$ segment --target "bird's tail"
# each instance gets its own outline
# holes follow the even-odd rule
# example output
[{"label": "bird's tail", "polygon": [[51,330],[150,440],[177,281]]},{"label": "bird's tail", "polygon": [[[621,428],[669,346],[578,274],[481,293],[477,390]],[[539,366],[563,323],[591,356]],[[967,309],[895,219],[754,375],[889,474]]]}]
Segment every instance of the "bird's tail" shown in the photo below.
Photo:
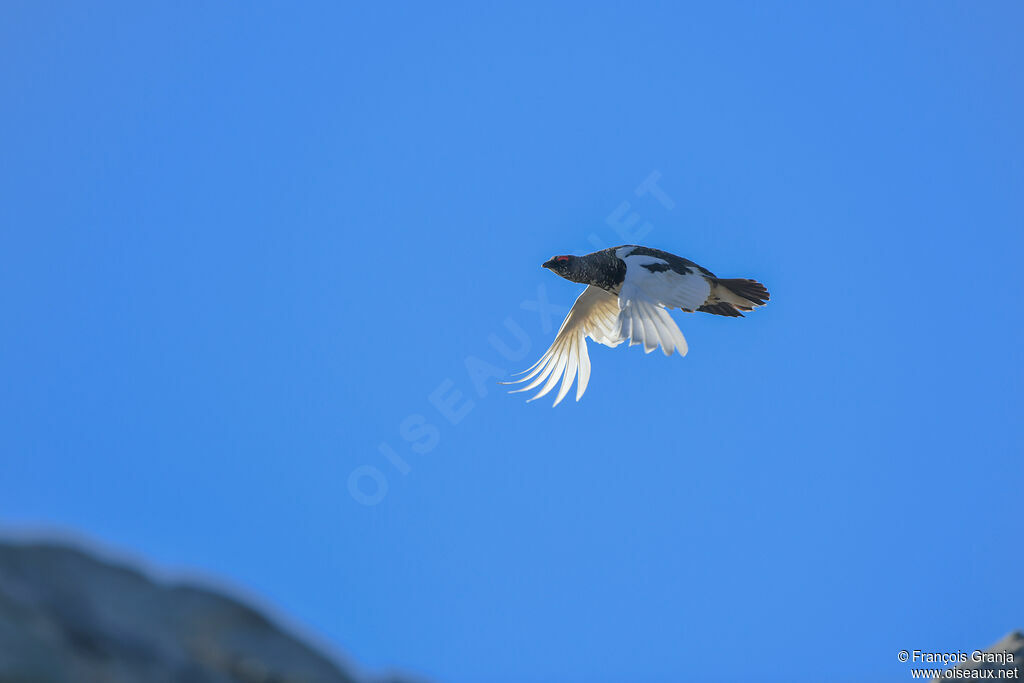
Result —
[{"label": "bird's tail", "polygon": [[769,300],[770,296],[768,291],[763,284],[751,279],[717,279],[711,289],[708,299],[698,310],[703,312],[732,317],[743,317],[742,311],[749,311],[756,307],[763,306]]}]

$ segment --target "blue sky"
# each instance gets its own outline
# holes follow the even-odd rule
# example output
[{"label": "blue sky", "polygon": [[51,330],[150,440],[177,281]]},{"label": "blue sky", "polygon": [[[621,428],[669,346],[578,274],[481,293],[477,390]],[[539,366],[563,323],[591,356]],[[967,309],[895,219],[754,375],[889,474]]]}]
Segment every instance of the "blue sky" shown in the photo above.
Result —
[{"label": "blue sky", "polygon": [[[219,3],[6,3],[0,13],[0,254],[0,432],[2,524],[67,529],[168,565],[211,573],[259,595],[372,670],[398,667],[447,681],[905,681],[899,649],[966,650],[989,645],[1020,622],[1022,385],[1020,260],[1024,243],[1021,8],[1017,3],[711,3],[376,6]],[[772,303],[744,319],[675,315],[691,346],[686,359],[590,345],[594,376],[581,403],[529,403],[471,375],[527,368],[554,337],[537,294],[566,307],[581,289],[539,268],[548,257],[619,244],[624,229],[727,277],[756,277],[771,289]],[[350,495],[352,471],[380,473],[387,492],[360,478],[365,506]],[[508,319],[531,347],[510,361],[488,339],[516,346]],[[652,173],[670,202],[635,191]],[[469,410],[453,425],[436,403]]]}]

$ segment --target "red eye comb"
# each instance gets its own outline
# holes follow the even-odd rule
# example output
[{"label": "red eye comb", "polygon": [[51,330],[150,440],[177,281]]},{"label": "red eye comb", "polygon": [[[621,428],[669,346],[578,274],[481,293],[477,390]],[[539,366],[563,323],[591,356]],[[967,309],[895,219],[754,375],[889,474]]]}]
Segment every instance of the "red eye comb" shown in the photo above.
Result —
[{"label": "red eye comb", "polygon": [[559,256],[555,258],[557,259],[556,260],[560,262],[564,262],[569,260],[569,256]]}]

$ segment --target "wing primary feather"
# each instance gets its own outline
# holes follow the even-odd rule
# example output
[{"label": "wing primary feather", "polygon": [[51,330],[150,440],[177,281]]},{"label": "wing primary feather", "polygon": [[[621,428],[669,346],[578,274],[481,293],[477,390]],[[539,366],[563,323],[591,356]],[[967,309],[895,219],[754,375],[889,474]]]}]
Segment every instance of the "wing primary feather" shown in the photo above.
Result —
[{"label": "wing primary feather", "polygon": [[573,382],[576,378],[578,363],[578,348],[581,335],[576,332],[570,339],[567,362],[560,388],[553,406],[557,406],[564,398],[570,389]]},{"label": "wing primary feather", "polygon": [[505,382],[499,382],[499,384],[509,385],[516,384],[528,381],[543,370],[543,364],[546,364],[550,360],[552,353],[552,349],[548,349],[534,365],[526,371],[522,371],[530,373],[518,379]]},{"label": "wing primary feather", "polygon": [[665,356],[668,357],[672,355],[675,347],[674,336],[670,327],[659,316],[659,320],[661,324],[661,334],[662,350]]},{"label": "wing primary feather", "polygon": [[656,315],[652,310],[651,305],[645,304],[642,308],[642,322],[644,338],[644,351],[648,354],[655,350],[658,346],[660,342],[660,336],[658,335],[654,316]]},{"label": "wing primary feather", "polygon": [[589,355],[586,343],[584,338],[580,352],[579,366],[577,386],[576,401],[579,401],[583,395],[589,382],[591,368],[590,364]]},{"label": "wing primary feather", "polygon": [[531,383],[523,387],[510,391],[510,393],[516,393],[530,391],[545,381],[554,368],[558,358],[558,354],[552,354],[539,373],[534,377]]},{"label": "wing primary feather", "polygon": [[550,347],[530,368],[515,375],[516,379],[505,381],[500,384],[524,384],[509,393],[518,393],[540,388],[528,401],[533,401],[550,393],[561,380],[554,404],[560,403],[571,390],[573,382],[577,382],[576,401],[580,400],[588,385],[591,369],[586,337],[613,348],[629,337],[623,335],[623,321],[627,321],[630,333],[639,330],[628,315],[622,315],[618,297],[595,286],[588,286],[579,296],[560,327]]},{"label": "wing primary feather", "polygon": [[[544,356],[542,354],[541,358],[532,365],[525,370],[513,373],[513,377],[514,376],[522,375],[532,370],[543,360]],[[514,382],[499,382],[505,384],[509,384]]]},{"label": "wing primary feather", "polygon": [[548,394],[553,388],[563,374],[567,359],[564,350],[557,359],[557,363],[554,368],[554,371],[549,374],[547,381],[538,393],[529,399],[528,402],[536,400]]}]

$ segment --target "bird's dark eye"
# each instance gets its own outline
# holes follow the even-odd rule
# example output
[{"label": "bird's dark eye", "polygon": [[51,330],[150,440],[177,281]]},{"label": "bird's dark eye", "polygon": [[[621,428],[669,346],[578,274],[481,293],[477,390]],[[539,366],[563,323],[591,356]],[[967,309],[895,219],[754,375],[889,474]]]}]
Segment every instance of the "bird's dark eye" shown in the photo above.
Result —
[{"label": "bird's dark eye", "polygon": [[559,256],[555,259],[559,262],[566,262],[570,259],[569,258],[568,256]]}]

